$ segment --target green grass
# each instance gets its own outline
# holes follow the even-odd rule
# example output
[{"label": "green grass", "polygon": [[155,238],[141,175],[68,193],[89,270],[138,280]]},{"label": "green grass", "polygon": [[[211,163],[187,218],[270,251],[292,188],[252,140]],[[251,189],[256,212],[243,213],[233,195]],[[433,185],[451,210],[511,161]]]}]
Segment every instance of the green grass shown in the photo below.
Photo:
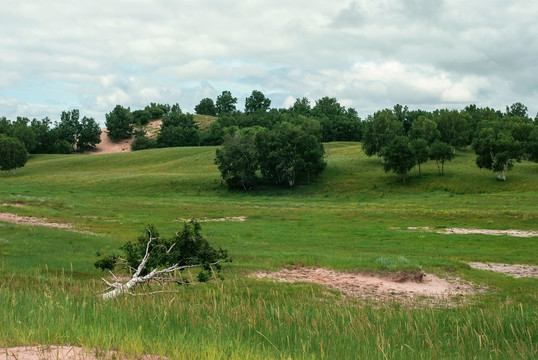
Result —
[{"label": "green grass", "polygon": [[[379,158],[366,158],[358,143],[327,143],[328,169],[311,184],[300,184],[295,189],[261,187],[247,192],[226,190],[213,163],[215,148],[174,148],[94,156],[35,155],[15,176],[0,173],[0,211],[75,224],[77,229],[97,233],[92,235],[63,230],[0,223],[0,344],[71,344],[104,349],[118,349],[133,356],[145,353],[163,354],[175,358],[374,358],[532,358],[538,355],[538,279],[519,279],[469,268],[465,261],[482,261],[538,265],[538,238],[477,235],[451,235],[406,230],[410,226],[417,226],[536,230],[538,226],[538,165],[526,162],[516,164],[505,182],[498,182],[494,173],[476,168],[472,152],[458,152],[456,158],[445,166],[445,176],[438,176],[435,162],[422,165],[422,178],[415,169],[403,185],[397,175],[384,173]],[[98,299],[103,274],[92,268],[96,252],[109,252],[139,235],[147,223],[154,223],[162,234],[170,234],[180,227],[179,218],[217,218],[247,215],[246,222],[203,222],[203,234],[215,244],[229,249],[234,262],[224,267],[224,282],[184,288],[177,294],[138,298],[127,297],[107,303]],[[464,279],[490,287],[491,292],[477,296],[464,307],[452,308],[411,309],[397,304],[365,304],[319,286],[307,284],[280,284],[252,279],[247,275],[257,269],[275,269],[296,264],[327,267],[339,270],[392,270],[417,268],[443,275],[448,267]],[[25,204],[21,207],[5,205],[12,203]]]}]

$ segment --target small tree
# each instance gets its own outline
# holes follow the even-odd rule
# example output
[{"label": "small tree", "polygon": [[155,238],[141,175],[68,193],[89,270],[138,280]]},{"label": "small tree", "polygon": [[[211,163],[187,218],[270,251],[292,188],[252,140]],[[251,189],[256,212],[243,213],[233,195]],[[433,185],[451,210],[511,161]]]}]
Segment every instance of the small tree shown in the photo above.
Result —
[{"label": "small tree", "polygon": [[427,162],[429,159],[429,148],[425,139],[419,138],[411,141],[410,143],[415,155],[416,160],[419,170],[419,176],[421,176],[421,164]]},{"label": "small tree", "polygon": [[213,274],[219,274],[222,261],[230,261],[227,250],[213,248],[210,244],[201,234],[201,226],[196,222],[184,223],[184,227],[171,238],[165,238],[160,236],[157,230],[153,225],[149,225],[144,233],[134,242],[127,242],[121,248],[125,255],[125,259],[115,256],[105,256],[96,261],[95,266],[103,270],[112,270],[118,266],[126,268],[134,272],[131,279],[125,283],[121,283],[114,275],[116,281],[112,283],[105,281],[112,290],[101,295],[105,299],[113,298],[125,293],[133,294],[132,289],[141,284],[149,284],[153,282],[163,285],[168,283],[183,284],[189,284],[189,280],[183,279],[181,275],[182,270],[189,268],[200,268],[197,278],[198,282],[204,282],[210,279]]},{"label": "small tree", "polygon": [[237,98],[233,97],[230,91],[223,91],[222,94],[217,97],[216,104],[216,112],[218,116],[222,115],[223,114],[232,112],[236,110]]},{"label": "small tree", "polygon": [[405,183],[406,175],[415,165],[417,163],[415,153],[411,146],[409,140],[406,136],[397,136],[380,152],[384,160],[383,165],[386,172],[392,171],[402,176],[403,183]]},{"label": "small tree", "polygon": [[213,100],[209,98],[205,98],[201,100],[199,104],[194,107],[196,114],[203,115],[205,115],[216,116],[217,112],[217,110],[215,104]]},{"label": "small tree", "polygon": [[245,101],[245,113],[248,114],[256,112],[266,112],[269,108],[271,104],[271,100],[265,97],[265,96],[262,92],[257,90],[253,90],[251,94]]},{"label": "small tree", "polygon": [[444,165],[445,161],[449,161],[453,159],[455,155],[454,150],[451,146],[441,141],[437,140],[430,146],[430,159],[435,160],[439,171],[439,175],[444,175]]},{"label": "small tree", "polygon": [[95,149],[96,145],[101,142],[101,130],[98,124],[93,118],[89,118],[84,116],[78,125],[78,129],[76,143],[77,151],[82,151],[91,150]]},{"label": "small tree", "polygon": [[8,171],[10,174],[14,174],[16,169],[24,166],[28,159],[28,154],[26,149],[23,143],[19,140],[15,138],[5,136],[0,134],[0,170],[4,171]]},{"label": "small tree", "polygon": [[105,115],[106,119],[106,125],[108,133],[109,138],[114,141],[118,141],[132,137],[133,127],[133,118],[131,113],[130,108],[125,108],[118,104],[111,112]]}]

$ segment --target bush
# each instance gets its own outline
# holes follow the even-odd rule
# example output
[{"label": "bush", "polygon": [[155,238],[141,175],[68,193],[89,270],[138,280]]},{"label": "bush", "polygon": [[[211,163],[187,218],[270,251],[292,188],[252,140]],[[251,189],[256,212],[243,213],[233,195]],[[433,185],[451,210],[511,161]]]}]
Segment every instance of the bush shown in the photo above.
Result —
[{"label": "bush", "polygon": [[15,138],[0,135],[0,170],[4,171],[8,171],[12,173],[18,168],[23,167],[26,163],[28,159],[28,154],[26,149],[23,143],[19,140]]}]

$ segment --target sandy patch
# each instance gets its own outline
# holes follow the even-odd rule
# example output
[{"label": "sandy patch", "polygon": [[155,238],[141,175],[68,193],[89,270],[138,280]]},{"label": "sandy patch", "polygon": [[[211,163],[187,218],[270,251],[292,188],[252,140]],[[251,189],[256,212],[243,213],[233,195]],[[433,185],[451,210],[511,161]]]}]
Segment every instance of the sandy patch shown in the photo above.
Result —
[{"label": "sandy patch", "polygon": [[88,152],[88,154],[94,154],[92,155],[103,154],[115,153],[126,152],[131,152],[131,144],[134,138],[124,140],[117,142],[110,140],[108,136],[107,129],[103,128],[101,131],[101,141],[96,147],[95,151]]},{"label": "sandy patch", "polygon": [[[512,229],[506,230],[477,229],[464,228],[447,228],[438,230],[435,232],[442,234],[473,234],[496,235],[506,235],[518,237],[534,237],[538,236],[538,231],[530,230],[516,230]],[[408,227],[409,230],[420,231],[436,231],[431,227]]]},{"label": "sandy patch", "polygon": [[146,136],[149,137],[156,137],[161,128],[162,124],[162,120],[157,120],[149,122],[146,126]]},{"label": "sandy patch", "polygon": [[71,231],[86,234],[96,235],[95,234],[87,231],[80,231],[75,229],[73,224],[49,222],[46,218],[41,218],[22,216],[10,213],[0,213],[0,222],[6,222],[11,223],[28,226],[41,226],[62,229],[66,229]]},{"label": "sandy patch", "polygon": [[[2,349],[1,357],[7,360],[90,360],[96,360],[100,359],[115,360],[125,360],[129,358],[123,356],[120,357],[116,351],[98,352],[94,350],[89,351],[80,347],[64,346],[29,346],[27,347],[15,347],[4,349]],[[153,355],[145,355],[147,356],[137,357],[137,359],[149,360],[166,359],[168,358]]]},{"label": "sandy patch", "polygon": [[461,299],[462,295],[474,294],[478,291],[472,286],[456,278],[448,279],[443,279],[432,274],[425,274],[420,271],[410,272],[398,272],[386,276],[344,272],[336,272],[328,269],[318,268],[314,269],[306,268],[296,268],[292,269],[286,269],[276,272],[260,272],[255,275],[259,278],[268,278],[283,282],[308,282],[323,285],[342,292],[350,296],[375,302],[385,302],[396,301],[404,303],[415,303],[419,300],[426,300],[430,303],[451,305],[456,298]]},{"label": "sandy patch", "polygon": [[534,265],[509,264],[497,263],[488,263],[474,262],[470,262],[469,265],[473,268],[483,270],[488,270],[502,273],[506,274],[511,275],[517,278],[526,277],[531,277],[538,278],[538,266]]},{"label": "sandy patch", "polygon": [[188,219],[180,218],[175,221],[180,222],[188,222],[192,221],[201,222],[227,222],[225,221],[234,222],[243,222],[247,220],[247,216],[239,216],[237,217],[233,217],[213,218],[200,218]]}]

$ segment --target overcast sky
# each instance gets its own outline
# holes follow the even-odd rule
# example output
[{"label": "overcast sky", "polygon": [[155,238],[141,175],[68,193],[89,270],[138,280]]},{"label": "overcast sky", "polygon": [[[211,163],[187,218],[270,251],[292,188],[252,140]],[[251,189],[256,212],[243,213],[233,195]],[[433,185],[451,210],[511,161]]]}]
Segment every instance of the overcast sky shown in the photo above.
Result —
[{"label": "overcast sky", "polygon": [[501,110],[515,102],[524,102],[533,118],[538,110],[538,0],[362,0],[356,1],[322,0],[147,0],[23,0],[0,0],[0,115],[14,120],[18,116],[58,119],[61,111],[79,108],[82,116],[91,116],[101,123],[117,103],[137,110],[152,102],[179,103],[184,111],[193,112],[194,106],[204,97],[215,99],[225,89],[238,98],[238,109],[243,110],[245,98],[256,88],[272,100],[272,107],[289,107],[297,97],[308,97],[312,103],[323,96],[336,97],[345,107],[354,107],[362,118],[378,110],[400,103],[412,109],[461,108],[472,103]]}]

